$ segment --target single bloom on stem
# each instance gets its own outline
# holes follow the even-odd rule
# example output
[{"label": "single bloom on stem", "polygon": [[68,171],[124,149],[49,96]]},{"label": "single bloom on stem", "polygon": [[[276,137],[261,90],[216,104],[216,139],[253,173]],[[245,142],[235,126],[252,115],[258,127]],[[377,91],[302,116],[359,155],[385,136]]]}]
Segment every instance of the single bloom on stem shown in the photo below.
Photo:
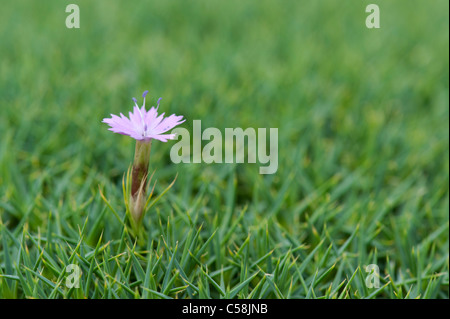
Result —
[{"label": "single bloom on stem", "polygon": [[147,185],[148,169],[150,157],[151,143],[153,139],[165,142],[170,139],[174,139],[176,134],[163,134],[176,126],[184,122],[183,116],[178,116],[174,114],[164,118],[164,113],[158,115],[158,110],[161,98],[158,99],[156,108],[152,107],[147,111],[145,107],[145,98],[148,92],[147,90],[142,94],[143,102],[142,108],[138,106],[136,98],[132,98],[135,104],[133,112],[129,112],[129,118],[120,113],[120,117],[111,113],[111,118],[105,118],[102,122],[110,126],[109,130],[113,132],[132,137],[136,140],[135,154],[131,174],[131,188],[127,202],[129,211],[131,215],[134,228],[138,228],[141,222],[144,214],[147,201]]}]

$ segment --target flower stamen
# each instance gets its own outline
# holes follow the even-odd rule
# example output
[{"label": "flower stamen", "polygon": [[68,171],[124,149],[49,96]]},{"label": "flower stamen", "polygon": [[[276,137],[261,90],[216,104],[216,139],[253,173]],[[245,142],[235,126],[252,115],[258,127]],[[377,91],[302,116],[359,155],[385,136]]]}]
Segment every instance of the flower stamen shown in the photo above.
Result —
[{"label": "flower stamen", "polygon": [[121,114],[119,118],[113,114],[110,118],[106,118],[102,121],[110,126],[109,130],[123,135],[127,135],[139,141],[145,141],[147,142],[153,139],[157,139],[165,143],[169,139],[174,139],[174,134],[162,134],[185,121],[182,116],[171,116],[164,118],[164,114],[158,115],[157,109],[158,109],[162,98],[158,98],[156,107],[151,107],[149,111],[147,111],[145,106],[148,89],[142,93],[143,105],[139,106],[136,98],[134,96],[132,99],[134,103],[133,111],[128,118]]},{"label": "flower stamen", "polygon": [[158,110],[160,102],[162,98],[163,97],[160,97],[157,102],[156,110]]}]

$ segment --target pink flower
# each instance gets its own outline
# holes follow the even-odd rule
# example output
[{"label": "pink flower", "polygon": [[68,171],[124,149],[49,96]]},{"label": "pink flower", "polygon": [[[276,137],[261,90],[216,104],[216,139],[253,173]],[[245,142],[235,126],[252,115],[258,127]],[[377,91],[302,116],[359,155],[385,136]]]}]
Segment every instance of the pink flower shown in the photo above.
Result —
[{"label": "pink flower", "polygon": [[166,143],[168,139],[174,139],[176,134],[163,134],[178,125],[184,122],[183,116],[177,116],[173,114],[168,117],[164,118],[164,112],[159,116],[157,112],[161,98],[158,99],[157,106],[152,108],[147,112],[145,108],[145,97],[149,91],[145,91],[142,95],[144,99],[143,105],[140,109],[135,98],[133,98],[135,105],[132,112],[129,112],[129,118],[120,113],[120,117],[116,115],[111,114],[111,118],[104,118],[102,122],[106,123],[110,126],[109,130],[116,133],[129,136],[139,141],[149,141],[152,139],[156,139]]}]

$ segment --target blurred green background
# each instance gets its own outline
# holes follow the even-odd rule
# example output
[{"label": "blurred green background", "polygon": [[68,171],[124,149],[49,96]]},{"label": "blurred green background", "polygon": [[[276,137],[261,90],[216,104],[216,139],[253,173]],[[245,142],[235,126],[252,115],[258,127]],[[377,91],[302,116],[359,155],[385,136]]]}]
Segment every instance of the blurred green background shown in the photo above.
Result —
[{"label": "blurred green background", "polygon": [[[23,228],[35,235],[50,231],[61,236],[74,237],[88,215],[93,216],[89,244],[94,247],[102,229],[105,241],[116,239],[121,226],[110,213],[101,214],[105,207],[98,195],[99,184],[114,206],[122,209],[121,180],[133,156],[134,140],[109,132],[101,120],[110,115],[131,110],[133,97],[149,89],[148,106],[163,96],[159,111],[184,115],[187,121],[181,126],[192,130],[192,120],[201,119],[203,127],[279,128],[279,169],[275,175],[258,175],[259,164],[172,164],[168,154],[174,142],[153,144],[151,166],[156,172],[159,193],[179,173],[175,185],[158,206],[158,216],[164,223],[170,214],[197,214],[207,239],[218,225],[229,226],[244,206],[248,205],[247,213],[221,253],[243,242],[250,232],[269,227],[273,247],[281,247],[279,257],[286,253],[287,247],[306,244],[305,253],[313,250],[322,238],[342,245],[359,225],[359,231],[344,251],[333,251],[337,263],[342,253],[351,256],[338,274],[330,273],[329,283],[337,276],[349,276],[376,254],[383,273],[398,278],[413,278],[412,297],[423,296],[428,283],[413,279],[443,272],[429,297],[448,297],[448,288],[449,76],[449,26],[448,1],[343,1],[331,0],[309,1],[21,1],[2,2],[0,11],[0,221],[11,234],[3,244],[21,236]],[[378,3],[381,13],[381,29],[367,29],[365,6],[370,3]],[[80,6],[81,29],[67,29],[65,6],[74,2]],[[159,232],[152,226],[157,222],[156,213],[149,212],[147,227],[156,239]],[[179,235],[184,236],[190,228],[182,225],[183,217],[177,217]],[[0,273],[6,273],[5,253],[0,254]],[[214,260],[206,262],[213,271],[224,265]],[[312,264],[303,270],[313,276],[319,265]],[[414,254],[424,246],[420,257]],[[19,287],[16,296],[24,296]]]}]

